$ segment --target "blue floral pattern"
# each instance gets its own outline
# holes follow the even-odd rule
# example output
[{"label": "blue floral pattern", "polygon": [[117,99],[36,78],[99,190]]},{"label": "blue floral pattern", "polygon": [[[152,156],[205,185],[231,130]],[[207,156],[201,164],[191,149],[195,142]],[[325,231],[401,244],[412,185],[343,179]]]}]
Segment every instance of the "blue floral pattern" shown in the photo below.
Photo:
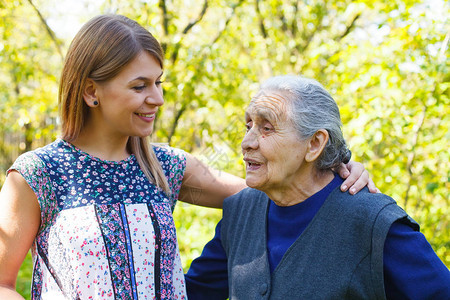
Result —
[{"label": "blue floral pattern", "polygon": [[184,152],[173,148],[154,146],[153,149],[168,180],[171,193],[167,195],[146,179],[133,155],[119,162],[102,160],[85,153],[66,141],[59,139],[50,145],[24,154],[18,158],[9,171],[16,170],[22,175],[36,194],[41,210],[41,226],[32,249],[35,268],[33,277],[32,298],[37,299],[51,298],[57,295],[70,298],[89,299],[185,299],[184,277],[179,257],[172,211],[177,200],[185,169],[186,161]]}]

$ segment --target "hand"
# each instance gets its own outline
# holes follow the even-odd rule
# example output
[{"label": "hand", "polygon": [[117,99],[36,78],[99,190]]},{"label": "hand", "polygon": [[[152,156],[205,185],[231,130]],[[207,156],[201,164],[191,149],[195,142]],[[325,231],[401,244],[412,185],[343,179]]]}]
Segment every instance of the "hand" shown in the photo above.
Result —
[{"label": "hand", "polygon": [[341,178],[345,179],[341,186],[341,191],[346,192],[349,188],[349,193],[353,195],[360,191],[364,187],[367,185],[368,188],[371,193],[378,193],[380,192],[370,177],[368,172],[361,163],[352,161],[351,161],[346,165],[342,163],[336,170]]}]

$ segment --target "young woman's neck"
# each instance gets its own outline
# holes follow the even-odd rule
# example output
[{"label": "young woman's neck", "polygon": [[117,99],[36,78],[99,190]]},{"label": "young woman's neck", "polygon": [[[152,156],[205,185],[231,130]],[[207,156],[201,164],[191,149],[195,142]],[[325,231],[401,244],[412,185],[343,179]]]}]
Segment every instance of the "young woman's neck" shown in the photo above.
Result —
[{"label": "young woman's neck", "polygon": [[83,151],[93,156],[104,160],[115,161],[120,161],[128,158],[130,154],[127,148],[128,137],[124,136],[114,136],[108,135],[103,133],[98,130],[88,129],[90,128],[83,128],[76,139],[70,142],[78,148]]}]

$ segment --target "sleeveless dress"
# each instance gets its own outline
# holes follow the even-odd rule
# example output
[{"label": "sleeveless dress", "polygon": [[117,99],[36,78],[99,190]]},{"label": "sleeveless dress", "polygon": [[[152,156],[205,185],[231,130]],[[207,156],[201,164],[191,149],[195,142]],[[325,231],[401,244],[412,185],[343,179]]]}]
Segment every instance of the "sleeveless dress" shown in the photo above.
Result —
[{"label": "sleeveless dress", "polygon": [[168,147],[153,147],[170,185],[171,195],[167,195],[149,182],[141,170],[134,155],[122,161],[106,161],[89,155],[62,139],[58,139],[45,147],[21,155],[8,171],[15,170],[21,174],[36,194],[41,209],[41,225],[31,250],[33,259],[32,299],[186,299],[185,284],[172,214],[179,192],[187,160],[183,151]]}]

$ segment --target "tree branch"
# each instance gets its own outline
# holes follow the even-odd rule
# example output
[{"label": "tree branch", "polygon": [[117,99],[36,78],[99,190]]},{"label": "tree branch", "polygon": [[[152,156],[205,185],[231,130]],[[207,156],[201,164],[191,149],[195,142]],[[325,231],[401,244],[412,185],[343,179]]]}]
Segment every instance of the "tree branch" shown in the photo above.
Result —
[{"label": "tree branch", "polygon": [[166,5],[165,0],[160,0],[159,3],[159,8],[160,8],[162,12],[162,16],[163,30],[165,35],[167,36],[169,32],[168,31],[169,17],[167,12],[167,8]]},{"label": "tree branch", "polygon": [[[346,36],[355,28],[355,24],[361,15],[361,13],[357,13],[359,14],[355,15],[350,24],[350,25],[347,26],[345,31],[339,36],[334,39],[339,42],[340,41]],[[338,49],[332,53],[330,53],[324,57],[327,60],[331,57],[342,51],[342,49]],[[323,72],[324,67],[326,66],[323,66],[321,72]]]},{"label": "tree branch", "polygon": [[450,31],[448,31],[445,37],[443,43],[442,41],[441,47],[439,52],[438,61],[440,63],[444,61],[446,56],[445,54],[447,50],[447,48],[450,38]]},{"label": "tree branch", "polygon": [[322,28],[321,24],[319,22],[319,24],[313,32],[304,38],[304,42],[302,46],[299,42],[296,47],[299,53],[303,53],[306,51],[310,44],[316,33],[320,31]]},{"label": "tree branch", "polygon": [[[203,49],[210,48],[217,42],[225,31],[228,25],[232,18],[235,14],[236,9],[245,1],[243,0],[239,0],[239,2],[233,5],[232,8],[232,12],[228,17],[225,23],[225,26],[219,32],[217,35],[209,45],[209,46],[203,48]],[[168,143],[170,144],[172,138],[175,133],[179,120],[184,112],[189,108],[184,104],[183,105],[180,110],[179,110],[175,116],[174,121],[173,121],[171,130],[168,135]],[[181,47],[181,43],[177,43],[176,47],[180,48]],[[208,54],[205,52],[199,54],[205,56]],[[204,8],[205,10],[205,6],[204,4]],[[176,56],[175,59],[176,61]]]},{"label": "tree branch", "polygon": [[[164,36],[165,37],[167,37],[168,36],[169,18],[166,5],[165,0],[160,0],[159,3],[159,8],[161,9],[162,15],[162,25]],[[166,52],[167,48],[167,43],[164,38],[161,43],[161,47],[162,47],[164,52]]]},{"label": "tree branch", "polygon": [[[299,53],[303,53],[306,51],[310,44],[316,34],[322,30],[323,26],[322,27],[322,22],[324,15],[322,14],[321,13],[316,21],[316,28],[313,30],[308,34],[306,29],[303,30],[302,37],[303,43],[297,43],[296,47]],[[306,28],[305,25],[304,28]]]},{"label": "tree branch", "polygon": [[339,41],[349,34],[354,27],[355,26],[355,22],[358,20],[361,15],[361,13],[357,13],[359,14],[355,15],[350,24],[350,25],[347,26],[345,32],[339,36],[336,40]]},{"label": "tree branch", "polygon": [[177,113],[172,124],[171,130],[170,131],[168,135],[168,143],[170,146],[171,140],[172,138],[175,133],[179,120],[184,112],[186,111],[187,107],[184,103],[180,109]]},{"label": "tree branch", "polygon": [[240,0],[240,1],[232,6],[232,12],[228,17],[225,23],[225,26],[219,31],[217,35],[210,44],[209,47],[212,47],[220,38],[227,28],[228,25],[232,18],[235,14],[236,9],[244,2],[244,0]]},{"label": "tree branch", "polygon": [[266,28],[265,27],[259,5],[260,0],[256,0],[255,3],[256,13],[257,11],[259,22],[259,27],[262,35],[265,40],[268,37]]},{"label": "tree branch", "polygon": [[294,17],[292,21],[291,28],[291,32],[293,37],[295,37],[296,34],[298,29],[297,26],[297,17],[299,9],[299,0],[297,0],[295,4],[295,8]]},{"label": "tree branch", "polygon": [[197,23],[201,21],[205,14],[208,7],[208,4],[207,0],[205,0],[203,6],[203,7],[199,15],[196,20],[193,21],[189,23],[183,31],[183,34],[187,34],[191,28],[197,24]]},{"label": "tree branch", "polygon": [[56,36],[52,30],[48,25],[46,21],[38,9],[33,3],[32,0],[28,0],[29,3],[33,8],[37,14],[45,28],[50,37],[55,44],[59,55],[60,55],[62,61],[64,61],[64,55],[62,51],[61,46]]},{"label": "tree branch", "polygon": [[[205,0],[201,11],[196,19],[188,24],[182,32],[183,35],[186,35],[192,28],[194,26],[199,22],[201,21],[205,14],[208,7],[208,3],[207,0]],[[171,56],[172,63],[173,65],[176,61],[178,57],[179,50],[181,47],[182,42],[182,38],[180,38],[180,39],[175,46]]]},{"label": "tree branch", "polygon": [[408,172],[409,177],[408,184],[405,194],[404,203],[405,210],[409,199],[409,193],[412,185],[413,175],[412,167],[414,162],[415,156],[415,151],[414,151],[418,143],[418,137],[422,127],[424,123],[425,118],[427,109],[427,105],[424,105],[419,121],[414,131],[414,133],[411,152],[409,153],[406,168]]}]

